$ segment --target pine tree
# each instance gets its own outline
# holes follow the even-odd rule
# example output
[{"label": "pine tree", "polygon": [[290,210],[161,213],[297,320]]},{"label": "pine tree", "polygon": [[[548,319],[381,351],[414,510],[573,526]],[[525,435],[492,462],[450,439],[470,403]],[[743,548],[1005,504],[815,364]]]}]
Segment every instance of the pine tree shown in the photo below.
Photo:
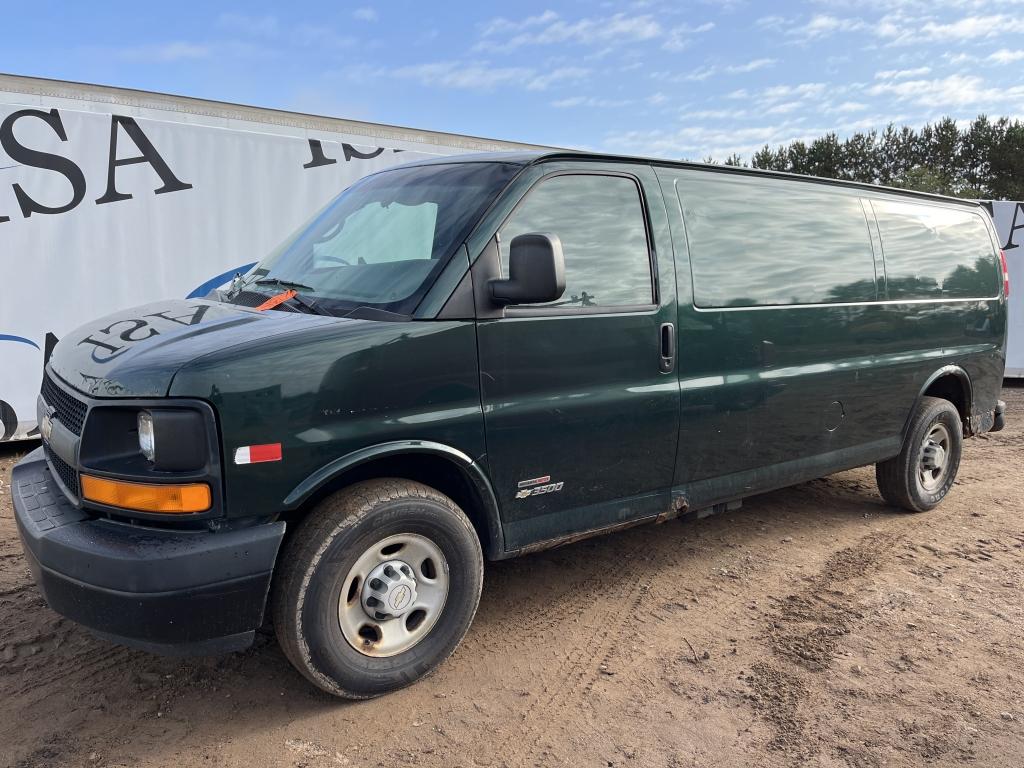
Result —
[{"label": "pine tree", "polygon": [[997,124],[999,135],[990,155],[990,171],[988,187],[992,199],[1024,200],[1024,124],[1018,121],[1010,122],[1004,118]]},{"label": "pine tree", "polygon": [[843,148],[835,133],[830,133],[813,141],[808,151],[808,159],[810,166],[810,171],[812,175],[829,178],[845,178]]},{"label": "pine tree", "polygon": [[[755,168],[881,184],[977,199],[1024,200],[1024,123],[1003,117],[993,121],[985,115],[981,115],[961,129],[952,118],[946,117],[933,124],[925,125],[919,133],[909,127],[890,124],[879,134],[875,131],[854,133],[841,142],[834,132],[807,143],[798,140],[773,149],[767,144],[752,155],[750,165]],[[731,166],[746,165],[742,157],[734,153],[723,162]],[[712,157],[705,162],[716,162]]]}]

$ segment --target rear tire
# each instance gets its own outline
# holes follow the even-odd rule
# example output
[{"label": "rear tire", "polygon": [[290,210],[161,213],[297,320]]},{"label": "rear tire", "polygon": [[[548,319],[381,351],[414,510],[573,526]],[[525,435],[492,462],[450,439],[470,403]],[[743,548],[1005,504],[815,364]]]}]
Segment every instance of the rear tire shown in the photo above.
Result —
[{"label": "rear tire", "polygon": [[918,405],[901,452],[895,458],[876,464],[876,480],[880,493],[889,504],[914,512],[923,512],[934,508],[946,495],[954,483],[962,454],[963,428],[959,413],[952,403],[945,399],[924,396]]},{"label": "rear tire", "polygon": [[332,695],[354,699],[370,698],[405,687],[428,674],[452,654],[468,629],[478,606],[483,576],[483,559],[479,541],[470,521],[450,498],[423,484],[396,478],[358,483],[324,500],[311,512],[283,548],[272,592],[272,614],[277,639],[288,660],[309,680]]}]

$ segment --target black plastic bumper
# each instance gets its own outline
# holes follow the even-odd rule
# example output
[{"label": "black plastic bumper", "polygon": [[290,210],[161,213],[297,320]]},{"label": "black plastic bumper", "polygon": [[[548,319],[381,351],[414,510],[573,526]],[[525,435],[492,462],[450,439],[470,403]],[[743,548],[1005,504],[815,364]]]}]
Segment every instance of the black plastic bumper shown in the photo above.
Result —
[{"label": "black plastic bumper", "polygon": [[176,655],[222,652],[247,647],[262,621],[272,571],[285,526],[280,522],[221,532],[155,529],[90,518],[63,495],[52,478],[41,449],[37,449],[16,465],[12,473],[12,492],[15,514],[29,566],[50,608],[111,640],[154,652]]}]

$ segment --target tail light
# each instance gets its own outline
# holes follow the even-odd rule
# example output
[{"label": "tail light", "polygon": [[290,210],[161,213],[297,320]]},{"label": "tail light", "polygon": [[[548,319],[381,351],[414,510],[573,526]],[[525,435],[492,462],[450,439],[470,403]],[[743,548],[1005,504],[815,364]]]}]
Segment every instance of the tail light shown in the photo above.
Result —
[{"label": "tail light", "polygon": [[1009,298],[1010,292],[1010,278],[1007,264],[1006,255],[1004,250],[1000,250],[1000,259],[1003,276],[1003,281],[1004,297]]}]

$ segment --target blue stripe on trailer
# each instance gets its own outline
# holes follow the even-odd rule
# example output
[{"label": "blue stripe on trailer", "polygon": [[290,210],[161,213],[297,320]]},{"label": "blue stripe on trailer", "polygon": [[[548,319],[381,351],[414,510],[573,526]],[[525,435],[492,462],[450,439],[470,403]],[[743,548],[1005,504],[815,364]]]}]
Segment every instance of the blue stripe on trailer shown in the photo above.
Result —
[{"label": "blue stripe on trailer", "polygon": [[0,334],[0,341],[8,341],[24,343],[29,345],[41,351],[39,345],[27,338],[13,335]]}]

